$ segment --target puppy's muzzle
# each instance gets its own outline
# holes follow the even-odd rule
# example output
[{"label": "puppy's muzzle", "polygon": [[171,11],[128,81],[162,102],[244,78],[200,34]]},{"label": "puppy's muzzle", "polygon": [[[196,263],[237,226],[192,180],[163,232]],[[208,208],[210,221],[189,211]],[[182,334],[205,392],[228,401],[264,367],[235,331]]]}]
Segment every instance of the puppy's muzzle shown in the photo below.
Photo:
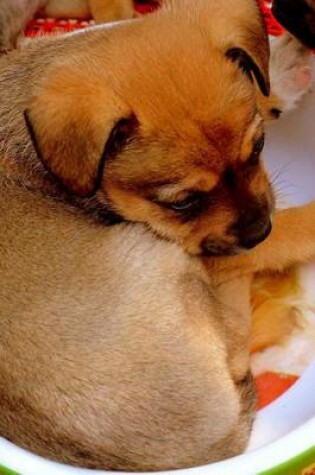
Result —
[{"label": "puppy's muzzle", "polygon": [[209,236],[203,240],[201,244],[202,254],[208,256],[226,256],[238,254],[245,250],[252,249],[267,238],[272,229],[271,218],[271,212],[272,208],[266,202],[261,204],[259,202],[255,202],[240,211],[239,217],[235,223],[228,229],[226,237],[216,238]]},{"label": "puppy's muzzle", "polygon": [[256,246],[263,241],[268,237],[272,229],[270,218],[266,223],[257,225],[245,233],[240,235],[239,242],[239,246],[246,249],[250,249]]},{"label": "puppy's muzzle", "polygon": [[266,239],[270,233],[272,229],[269,206],[264,205],[253,205],[240,213],[240,216],[236,223],[232,226],[231,231],[233,235],[235,235],[238,241],[238,247],[245,249],[251,249]]}]

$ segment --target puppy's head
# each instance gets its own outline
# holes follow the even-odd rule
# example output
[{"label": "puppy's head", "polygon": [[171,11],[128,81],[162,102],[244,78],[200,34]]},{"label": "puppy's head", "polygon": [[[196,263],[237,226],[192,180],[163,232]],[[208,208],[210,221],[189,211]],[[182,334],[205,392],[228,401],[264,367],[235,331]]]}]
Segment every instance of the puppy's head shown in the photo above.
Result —
[{"label": "puppy's head", "polygon": [[310,48],[315,48],[315,0],[274,0],[272,6],[272,11],[275,17],[286,29],[300,40],[304,44]]},{"label": "puppy's head", "polygon": [[272,193],[260,156],[264,142],[264,126],[256,104],[256,89],[268,95],[268,46],[257,4],[248,0],[241,1],[241,12],[236,7],[229,26],[226,15],[221,22],[223,11],[218,0],[209,11],[209,0],[188,1],[169,2],[164,9],[146,19],[107,30],[98,30],[73,38],[69,48],[81,49],[75,61],[63,62],[48,72],[36,97],[32,99],[26,112],[27,121],[38,155],[49,171],[71,194],[80,198],[86,207],[90,201],[97,202],[101,212],[110,208],[125,220],[144,223],[160,236],[179,243],[191,254],[230,254],[253,247],[270,233],[270,215],[273,203]]}]

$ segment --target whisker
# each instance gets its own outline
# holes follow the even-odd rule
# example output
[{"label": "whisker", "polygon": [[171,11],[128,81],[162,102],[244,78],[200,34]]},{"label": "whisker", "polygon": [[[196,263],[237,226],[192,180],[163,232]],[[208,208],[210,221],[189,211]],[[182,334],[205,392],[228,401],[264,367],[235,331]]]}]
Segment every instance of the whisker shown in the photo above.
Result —
[{"label": "whisker", "polygon": [[278,179],[279,178],[285,173],[291,164],[289,163],[282,165],[280,168],[272,172],[271,176],[270,177],[271,183],[274,184]]}]

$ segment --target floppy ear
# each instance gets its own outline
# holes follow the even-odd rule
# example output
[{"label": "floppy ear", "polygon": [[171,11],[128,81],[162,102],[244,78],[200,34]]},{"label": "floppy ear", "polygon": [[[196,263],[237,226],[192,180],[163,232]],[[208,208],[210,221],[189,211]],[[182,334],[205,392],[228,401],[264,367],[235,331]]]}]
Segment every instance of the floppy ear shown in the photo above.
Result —
[{"label": "floppy ear", "polygon": [[270,51],[265,22],[259,4],[258,0],[238,0],[233,8],[233,12],[235,16],[232,21],[235,23],[235,27],[231,26],[226,38],[230,45],[226,47],[226,56],[240,67],[241,71],[252,80],[256,80],[258,86],[263,95],[268,96],[270,92],[269,65]]},{"label": "floppy ear", "polygon": [[253,59],[244,49],[238,47],[234,47],[229,49],[226,53],[227,58],[231,59],[232,61],[237,63],[242,72],[253,82],[254,77],[263,95],[269,96],[270,92],[270,85],[268,71],[264,72]]},{"label": "floppy ear", "polygon": [[48,170],[71,192],[82,197],[92,196],[97,190],[101,184],[106,159],[114,156],[124,145],[134,131],[136,121],[134,116],[129,111],[106,85],[95,83],[91,77],[89,82],[76,73],[67,71],[58,73],[46,83],[42,91],[31,103],[25,112],[26,123],[38,156]]}]

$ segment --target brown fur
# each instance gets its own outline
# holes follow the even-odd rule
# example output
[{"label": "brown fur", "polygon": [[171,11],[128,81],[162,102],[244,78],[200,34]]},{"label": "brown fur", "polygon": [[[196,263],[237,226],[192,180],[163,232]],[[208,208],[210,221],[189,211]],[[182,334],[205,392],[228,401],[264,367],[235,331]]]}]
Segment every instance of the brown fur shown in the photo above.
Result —
[{"label": "brown fur", "polygon": [[[249,369],[250,285],[253,272],[278,268],[315,257],[315,204],[275,214],[273,234],[250,253],[234,257],[206,257],[210,254],[241,252],[248,236],[247,248],[266,238],[274,198],[261,160],[248,161],[262,125],[257,114],[256,83],[225,53],[238,46],[255,62],[268,89],[268,47],[255,1],[238,1],[229,23],[221,21],[227,2],[199,0],[188,10],[186,1],[170,2],[162,11],[143,20],[109,29],[99,28],[59,39],[45,40],[11,55],[0,64],[0,213],[1,217],[0,238],[0,434],[15,442],[46,457],[86,467],[129,470],[158,470],[194,466],[236,455],[246,447],[254,413],[254,393]],[[183,200],[192,189],[206,195],[204,205],[189,216],[167,208],[166,202]],[[113,217],[139,222],[104,228],[102,219]]]},{"label": "brown fur", "polygon": [[[75,201],[76,205],[93,212],[101,219],[113,212],[131,221],[144,222],[162,237],[176,241],[191,253],[198,254],[207,251],[212,254],[234,253],[243,247],[250,247],[255,240],[262,240],[268,232],[273,199],[262,161],[252,165],[250,160],[255,144],[263,137],[263,122],[256,108],[256,91],[249,77],[242,73],[236,62],[225,56],[236,45],[251,57],[268,89],[268,45],[261,40],[265,35],[256,3],[244,1],[234,8],[233,37],[219,21],[226,6],[204,4],[201,8],[184,13],[179,2],[172,2],[155,15],[108,30],[99,30],[45,44],[33,56],[42,55],[49,73],[39,76],[27,67],[22,71],[27,98],[20,102],[21,120],[25,126],[24,113],[35,144],[27,151],[27,158],[20,154],[18,166],[23,176],[28,175],[31,182],[37,181],[42,185],[44,179],[47,193],[62,195],[66,201]],[[186,199],[190,195],[199,195],[198,203],[187,212],[173,211],[172,206]],[[62,62],[63,51],[75,55],[72,61]],[[59,59],[52,61],[50,50],[58,47]],[[252,22],[243,28],[243,9]],[[180,38],[184,31],[190,31],[190,43]],[[24,126],[24,133],[28,141],[28,130]],[[217,184],[211,190],[213,178]],[[27,64],[30,53],[25,52]],[[37,174],[33,176],[35,162]],[[160,40],[163,35],[169,40]]]}]

